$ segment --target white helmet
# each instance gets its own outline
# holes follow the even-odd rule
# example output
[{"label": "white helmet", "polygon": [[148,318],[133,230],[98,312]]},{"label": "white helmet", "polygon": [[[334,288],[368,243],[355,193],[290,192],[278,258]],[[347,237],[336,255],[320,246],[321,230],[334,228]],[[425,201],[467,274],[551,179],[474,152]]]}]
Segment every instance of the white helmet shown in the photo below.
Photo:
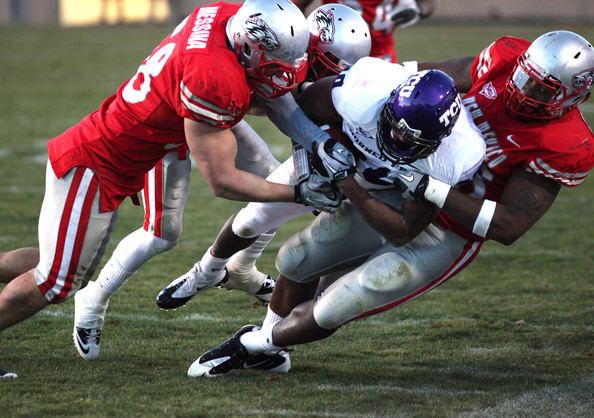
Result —
[{"label": "white helmet", "polygon": [[347,6],[340,4],[327,4],[317,8],[311,12],[307,19],[310,33],[310,40],[308,52],[309,68],[308,79],[318,79],[326,75],[337,74],[346,69],[360,58],[369,55],[371,48],[371,39],[368,26],[359,13]]},{"label": "white helmet", "polygon": [[246,0],[235,15],[231,17],[227,24],[227,36],[238,57],[240,63],[245,67],[248,78],[257,93],[267,98],[279,96],[289,91],[300,82],[299,77],[303,76],[307,59],[306,53],[309,37],[306,20],[299,8],[289,0]]},{"label": "white helmet", "polygon": [[506,98],[507,109],[513,115],[521,118],[534,119],[557,119],[589,98],[594,80],[594,48],[586,39],[572,32],[566,31],[552,31],[544,34],[537,38],[520,58],[507,85]]}]

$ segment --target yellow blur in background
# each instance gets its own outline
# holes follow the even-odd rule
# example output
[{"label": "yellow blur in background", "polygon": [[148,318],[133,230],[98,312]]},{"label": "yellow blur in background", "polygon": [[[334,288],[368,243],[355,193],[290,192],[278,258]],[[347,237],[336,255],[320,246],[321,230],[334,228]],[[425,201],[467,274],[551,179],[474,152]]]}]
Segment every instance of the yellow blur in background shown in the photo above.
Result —
[{"label": "yellow blur in background", "polygon": [[170,16],[168,0],[60,0],[60,23],[65,26],[73,26],[103,24],[119,24],[153,22],[163,22],[168,20]]}]

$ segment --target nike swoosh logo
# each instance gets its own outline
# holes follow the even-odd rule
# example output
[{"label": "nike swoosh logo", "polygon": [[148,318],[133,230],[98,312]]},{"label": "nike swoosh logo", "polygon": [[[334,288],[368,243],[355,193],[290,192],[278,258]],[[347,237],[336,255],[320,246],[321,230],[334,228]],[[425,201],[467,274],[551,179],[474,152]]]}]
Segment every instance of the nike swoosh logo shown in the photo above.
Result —
[{"label": "nike swoosh logo", "polygon": [[79,335],[78,331],[75,332],[77,333],[75,333],[78,344],[81,350],[84,354],[88,354],[89,352],[89,346],[82,341]]},{"label": "nike swoosh logo", "polygon": [[413,174],[410,173],[407,175],[401,173],[397,173],[398,176],[404,180],[408,182],[412,182],[414,179],[414,178]]},{"label": "nike swoosh logo", "polygon": [[507,135],[506,140],[515,145],[516,147],[521,148],[521,146],[513,139],[513,135]]}]

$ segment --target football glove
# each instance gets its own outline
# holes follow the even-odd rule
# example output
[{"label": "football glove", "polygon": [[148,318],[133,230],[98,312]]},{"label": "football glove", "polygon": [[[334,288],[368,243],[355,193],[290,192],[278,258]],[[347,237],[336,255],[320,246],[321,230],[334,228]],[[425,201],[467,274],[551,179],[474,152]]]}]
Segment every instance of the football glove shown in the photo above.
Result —
[{"label": "football glove", "polygon": [[328,182],[327,179],[316,174],[311,174],[308,178],[300,182],[295,188],[295,202],[309,206],[321,211],[332,213],[337,211],[342,200],[342,196],[337,187]]},{"label": "football glove", "polygon": [[343,180],[355,171],[356,167],[356,163],[355,158],[351,151],[349,150],[334,138],[331,138],[319,144],[315,148],[317,154],[312,154],[312,163],[315,170],[328,181],[333,182]]},{"label": "football glove", "polygon": [[402,193],[402,195],[405,199],[412,200],[424,200],[424,193],[427,187],[429,176],[412,170],[402,169],[395,169],[388,174],[387,176]]},{"label": "football glove", "polygon": [[410,27],[418,22],[420,18],[420,9],[418,5],[416,0],[400,0],[397,6],[392,9],[391,19],[397,27],[402,28]]}]

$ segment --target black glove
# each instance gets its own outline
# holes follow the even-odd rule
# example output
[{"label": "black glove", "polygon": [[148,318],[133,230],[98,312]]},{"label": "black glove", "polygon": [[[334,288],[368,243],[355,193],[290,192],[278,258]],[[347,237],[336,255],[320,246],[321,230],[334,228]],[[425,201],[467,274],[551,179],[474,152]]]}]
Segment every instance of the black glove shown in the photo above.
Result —
[{"label": "black glove", "polygon": [[337,187],[328,182],[326,178],[312,173],[307,179],[295,186],[295,202],[298,203],[313,207],[318,210],[333,213],[337,211],[342,201],[342,196]]},{"label": "black glove", "polygon": [[326,177],[328,181],[332,182],[344,179],[356,170],[356,161],[354,156],[350,150],[349,150],[334,138],[331,138],[315,146],[316,154],[312,154],[312,164],[314,168],[321,176]]}]

